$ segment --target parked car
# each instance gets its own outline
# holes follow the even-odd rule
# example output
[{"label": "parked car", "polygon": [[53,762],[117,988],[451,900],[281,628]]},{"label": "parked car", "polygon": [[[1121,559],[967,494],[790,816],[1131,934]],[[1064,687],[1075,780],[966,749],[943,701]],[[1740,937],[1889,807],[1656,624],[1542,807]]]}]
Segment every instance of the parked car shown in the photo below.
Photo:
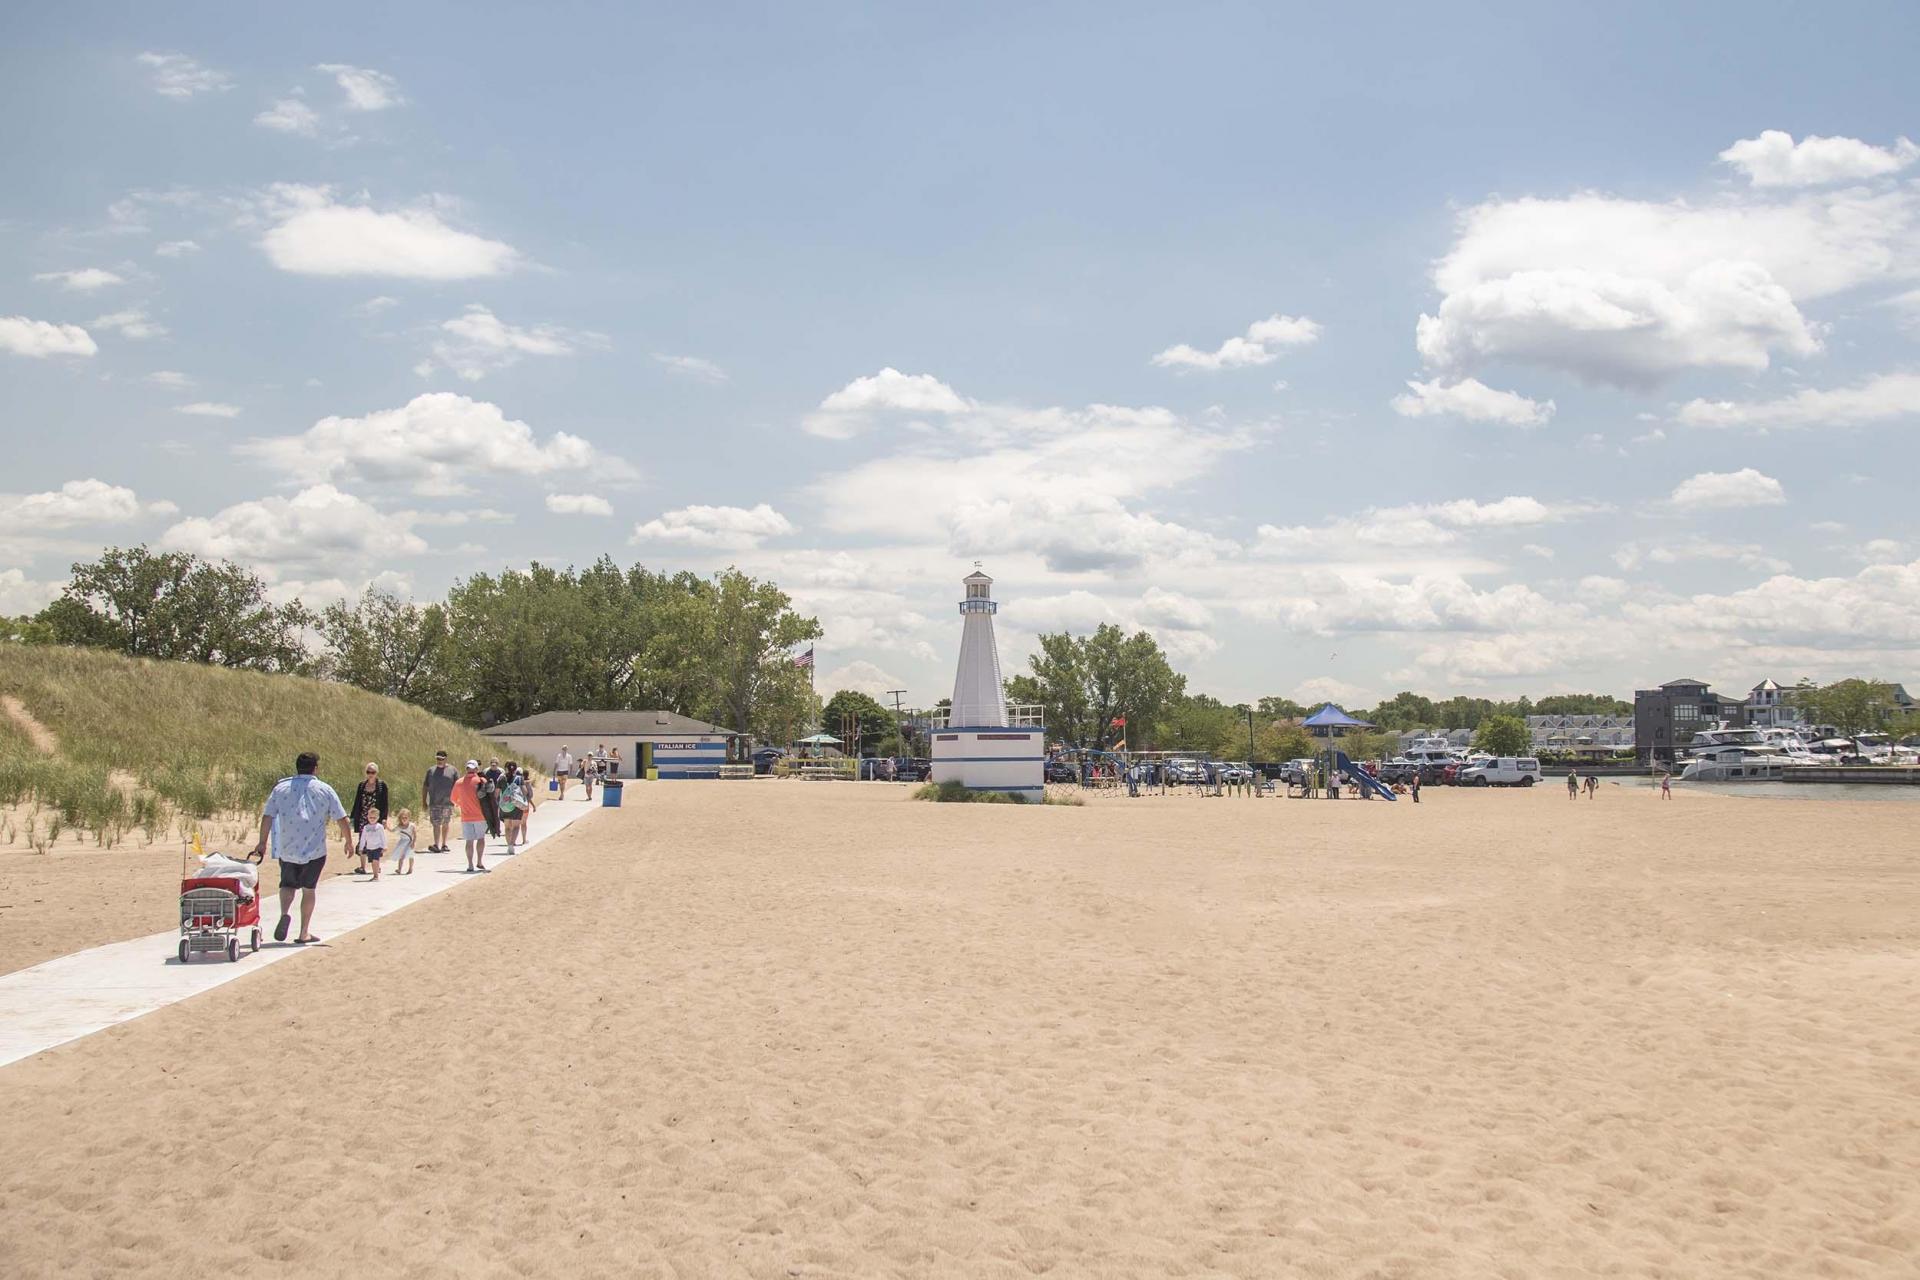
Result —
[{"label": "parked car", "polygon": [[764,775],[772,773],[775,765],[786,753],[783,749],[776,747],[762,747],[752,752],[752,762],[756,775]]},{"label": "parked car", "polygon": [[1538,758],[1501,757],[1475,763],[1462,769],[1457,777],[1460,786],[1514,786],[1529,787],[1545,778]]},{"label": "parked car", "polygon": [[900,757],[893,760],[895,768],[895,780],[903,782],[924,782],[931,776],[931,761],[927,759]]},{"label": "parked car", "polygon": [[1220,768],[1218,776],[1222,784],[1235,785],[1243,785],[1253,781],[1255,771],[1245,762],[1229,762]]},{"label": "parked car", "polygon": [[1079,766],[1074,761],[1058,758],[1047,759],[1043,767],[1044,781],[1050,783],[1074,783],[1080,780]]},{"label": "parked car", "polygon": [[1183,758],[1178,758],[1166,761],[1166,781],[1175,784],[1196,784],[1204,782],[1206,778],[1206,767],[1201,761]]}]

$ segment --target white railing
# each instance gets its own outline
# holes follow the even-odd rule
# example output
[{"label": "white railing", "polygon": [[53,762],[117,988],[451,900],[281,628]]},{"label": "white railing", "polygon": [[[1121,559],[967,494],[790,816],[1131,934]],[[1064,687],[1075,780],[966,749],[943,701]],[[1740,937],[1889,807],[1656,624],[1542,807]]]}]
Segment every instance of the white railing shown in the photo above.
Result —
[{"label": "white railing", "polygon": [[[1007,725],[1011,727],[1023,727],[1044,728],[1044,707],[1040,704],[1026,704],[1006,703]],[[925,713],[930,727],[934,732],[952,727],[951,708],[937,708]]]}]

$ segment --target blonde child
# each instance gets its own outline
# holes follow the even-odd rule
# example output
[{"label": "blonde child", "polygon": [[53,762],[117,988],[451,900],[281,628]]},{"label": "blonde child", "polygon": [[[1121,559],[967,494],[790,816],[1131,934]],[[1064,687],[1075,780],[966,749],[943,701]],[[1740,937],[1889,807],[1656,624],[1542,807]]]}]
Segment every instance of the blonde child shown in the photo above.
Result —
[{"label": "blonde child", "polygon": [[369,811],[359,836],[358,849],[370,866],[373,882],[381,878],[383,857],[387,843],[387,831],[383,821],[385,816],[378,808]]},{"label": "blonde child", "polygon": [[412,874],[416,833],[410,809],[402,808],[398,812],[393,832],[394,874]]}]

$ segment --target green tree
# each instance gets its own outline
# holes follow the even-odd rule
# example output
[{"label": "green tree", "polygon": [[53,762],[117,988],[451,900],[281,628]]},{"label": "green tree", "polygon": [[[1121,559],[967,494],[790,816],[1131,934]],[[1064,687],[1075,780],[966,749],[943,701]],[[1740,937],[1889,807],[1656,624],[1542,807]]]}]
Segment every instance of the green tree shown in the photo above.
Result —
[{"label": "green tree", "polygon": [[1630,716],[1633,710],[1632,704],[1609,695],[1597,694],[1561,694],[1545,696],[1534,703],[1534,714],[1573,715]]},{"label": "green tree", "polygon": [[1256,718],[1272,720],[1301,720],[1309,713],[1309,709],[1302,704],[1289,698],[1274,696],[1260,697],[1255,705]]},{"label": "green tree", "polygon": [[1309,757],[1324,749],[1323,743],[1297,724],[1281,722],[1270,722],[1258,728],[1256,735],[1256,754],[1261,762],[1278,762]]},{"label": "green tree", "polygon": [[1850,736],[1875,730],[1896,709],[1891,685],[1885,682],[1851,677],[1819,687],[1805,681],[1789,693],[1789,699],[1809,724],[1833,726],[1841,735]]},{"label": "green tree", "polygon": [[439,604],[420,606],[387,592],[369,587],[355,603],[337,602],[323,610],[318,625],[326,647],[317,670],[323,677],[443,712],[452,709],[454,698],[448,671],[449,634],[445,608]]},{"label": "green tree", "polygon": [[795,665],[790,654],[797,645],[817,639],[823,632],[817,620],[794,613],[790,598],[770,582],[760,582],[732,567],[712,580],[713,651],[716,679],[716,701],[726,723],[740,733],[775,733],[799,707],[818,705],[812,693],[810,673]]},{"label": "green tree", "polygon": [[894,712],[869,695],[858,691],[841,690],[828,699],[822,711],[822,729],[837,736],[843,735],[849,722],[855,727],[852,744],[855,754],[862,756],[893,755],[904,754],[896,728]]},{"label": "green tree", "polygon": [[1207,694],[1181,694],[1168,699],[1156,723],[1152,741],[1158,749],[1202,753],[1218,758],[1238,758],[1245,755],[1248,747],[1246,707],[1228,705]]},{"label": "green tree", "polygon": [[1144,630],[1129,637],[1112,624],[1103,624],[1090,636],[1076,637],[1066,632],[1038,636],[1040,651],[1030,657],[1031,676],[1016,676],[1007,686],[1017,701],[1039,702],[1044,707],[1050,736],[1080,747],[1107,747],[1124,737],[1136,749],[1149,745],[1140,735],[1151,732],[1169,701],[1185,692],[1185,677],[1173,671],[1156,641]]},{"label": "green tree", "polygon": [[1436,706],[1432,700],[1409,691],[1403,691],[1361,716],[1384,729],[1408,729],[1433,725]]},{"label": "green tree", "polygon": [[1474,740],[1474,748],[1498,756],[1519,756],[1529,754],[1531,747],[1531,735],[1523,720],[1513,715],[1494,715],[1479,725]]},{"label": "green tree", "polygon": [[270,600],[264,580],[228,561],[208,561],[178,551],[155,555],[143,546],[108,549],[97,561],[74,564],[67,588],[35,618],[55,643],[105,648],[131,655],[274,672],[303,672],[310,664],[304,633],[317,619],[298,601],[278,605]]}]

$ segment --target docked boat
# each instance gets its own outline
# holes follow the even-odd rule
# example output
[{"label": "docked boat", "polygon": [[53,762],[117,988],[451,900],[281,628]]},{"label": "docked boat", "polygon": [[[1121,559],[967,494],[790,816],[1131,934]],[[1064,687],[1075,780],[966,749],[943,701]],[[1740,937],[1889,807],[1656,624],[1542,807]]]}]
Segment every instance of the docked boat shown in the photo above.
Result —
[{"label": "docked boat", "polygon": [[1690,754],[1680,774],[1682,781],[1727,782],[1780,780],[1788,763],[1785,751],[1765,740],[1762,730],[1751,728],[1731,728],[1723,724],[1696,732],[1690,746]]}]

